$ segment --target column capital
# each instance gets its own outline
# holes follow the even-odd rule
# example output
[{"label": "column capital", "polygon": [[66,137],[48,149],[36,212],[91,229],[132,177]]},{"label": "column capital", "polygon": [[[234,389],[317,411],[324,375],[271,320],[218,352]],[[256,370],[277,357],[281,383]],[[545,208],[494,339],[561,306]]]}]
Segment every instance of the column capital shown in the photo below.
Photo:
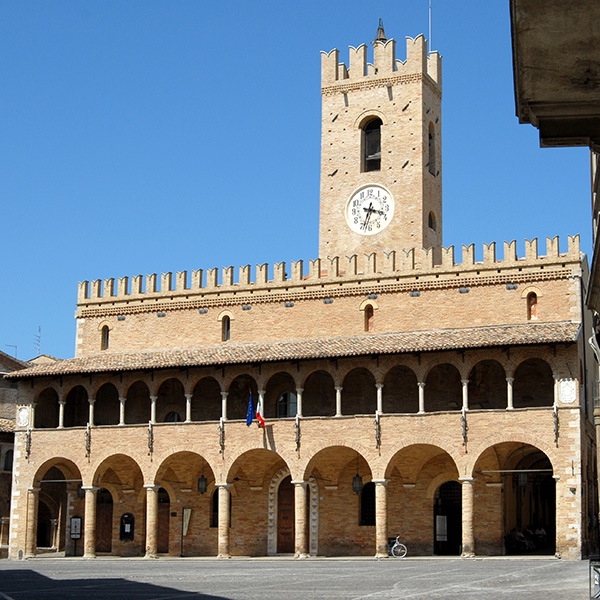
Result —
[{"label": "column capital", "polygon": [[386,487],[390,482],[392,480],[388,479],[384,479],[386,478],[382,479],[372,479],[372,483],[373,483],[377,486],[382,486]]},{"label": "column capital", "polygon": [[193,395],[192,393],[185,393],[184,395],[186,399],[191,399]]},{"label": "column capital", "polygon": [[424,388],[426,384],[424,383],[426,382],[418,382],[417,384],[419,388]]},{"label": "column capital", "polygon": [[92,405],[95,403],[96,399],[95,397],[89,397],[88,400],[89,404],[93,404]]},{"label": "column capital", "polygon": [[470,380],[468,379],[461,379],[461,382],[463,386],[467,386],[468,385]]},{"label": "column capital", "polygon": [[459,482],[464,483],[474,484],[475,480],[473,477],[459,477]]},{"label": "column capital", "polygon": [[223,398],[226,398],[228,395],[228,391],[221,391],[220,393]]},{"label": "column capital", "polygon": [[123,404],[126,402],[127,398],[125,397],[119,397],[119,402]]},{"label": "column capital", "polygon": [[298,387],[297,386],[296,391],[298,394],[302,394],[304,390],[304,388],[300,387]]},{"label": "column capital", "polygon": [[506,377],[506,380],[507,382],[512,384],[514,381],[514,377]]},{"label": "column capital", "polygon": [[263,389],[258,389],[257,392],[259,396],[264,396],[265,394],[265,390]]},{"label": "column capital", "polygon": [[308,481],[300,480],[292,480],[291,483],[292,485],[300,487],[303,487],[307,486],[309,482]]},{"label": "column capital", "polygon": [[233,486],[233,483],[229,482],[218,482],[220,483],[215,482],[215,487],[220,488],[224,488],[228,490]]},{"label": "column capital", "polygon": [[82,486],[80,489],[86,492],[91,492],[95,493],[99,491],[100,487],[98,486]]},{"label": "column capital", "polygon": [[375,385],[376,389],[383,389],[384,385],[383,383],[376,383]]},{"label": "column capital", "polygon": [[158,491],[158,490],[160,487],[160,485],[156,484],[144,484],[143,487],[148,491]]},{"label": "column capital", "polygon": [[341,386],[335,386],[334,390],[339,392],[343,391],[343,387]]},{"label": "column capital", "polygon": [[[58,400],[58,404],[64,406],[66,403],[66,399],[64,398],[62,398]],[[32,405],[35,406],[35,403],[32,403],[30,406]]]}]

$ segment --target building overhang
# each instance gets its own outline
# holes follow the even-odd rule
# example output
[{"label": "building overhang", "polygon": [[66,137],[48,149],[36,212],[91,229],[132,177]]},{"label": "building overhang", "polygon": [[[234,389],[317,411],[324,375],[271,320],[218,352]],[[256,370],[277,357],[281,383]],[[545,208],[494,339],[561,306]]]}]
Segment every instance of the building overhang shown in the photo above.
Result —
[{"label": "building overhang", "polygon": [[599,42],[600,4],[597,0],[510,0],[514,84],[515,90],[516,113],[521,123],[530,123],[539,129],[541,147],[569,146],[588,146],[600,149],[600,46]]},{"label": "building overhang", "polygon": [[237,343],[223,343],[219,345],[187,349],[160,350],[131,353],[113,353],[107,352],[40,365],[11,373],[5,377],[14,380],[124,372],[178,368],[211,367],[289,361],[332,359],[440,351],[547,344],[570,343],[577,341],[581,323],[568,321],[555,322],[531,322],[507,325],[375,334],[347,337],[267,342]]}]

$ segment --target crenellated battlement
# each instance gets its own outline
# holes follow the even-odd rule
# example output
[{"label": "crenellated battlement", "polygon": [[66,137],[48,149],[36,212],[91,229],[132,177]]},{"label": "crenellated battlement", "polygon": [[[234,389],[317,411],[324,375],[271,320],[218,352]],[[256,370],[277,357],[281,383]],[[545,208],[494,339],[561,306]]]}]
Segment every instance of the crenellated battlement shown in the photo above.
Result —
[{"label": "crenellated battlement", "polygon": [[441,58],[438,52],[434,51],[428,53],[428,46],[426,38],[422,34],[414,38],[406,37],[406,57],[404,61],[396,58],[396,43],[394,39],[373,41],[373,63],[367,62],[367,44],[362,44],[356,48],[349,46],[349,61],[347,65],[339,60],[339,50],[334,49],[329,52],[321,52],[322,76],[322,87],[326,88],[337,83],[343,83],[363,82],[367,80],[384,80],[391,77],[399,77],[419,75],[427,75],[441,90]]},{"label": "crenellated battlement", "polygon": [[568,249],[566,253],[560,253],[558,236],[546,240],[546,255],[539,255],[537,239],[525,240],[525,256],[517,257],[517,241],[503,242],[503,259],[498,259],[495,242],[483,245],[483,261],[476,261],[474,244],[462,245],[462,261],[457,263],[455,247],[441,248],[440,254],[431,249],[415,248],[380,254],[376,253],[308,260],[308,264],[301,260],[292,262],[289,271],[285,262],[257,265],[253,280],[251,265],[239,266],[237,282],[234,267],[216,268],[177,272],[174,277],[172,273],[142,275],[80,282],[78,286],[78,305],[83,308],[104,303],[128,303],[134,301],[176,299],[208,294],[223,294],[234,295],[265,290],[282,291],[335,282],[342,285],[360,281],[382,280],[394,278],[451,275],[472,275],[473,271],[497,271],[516,269],[541,269],[550,265],[581,261],[580,237],[568,235]]}]

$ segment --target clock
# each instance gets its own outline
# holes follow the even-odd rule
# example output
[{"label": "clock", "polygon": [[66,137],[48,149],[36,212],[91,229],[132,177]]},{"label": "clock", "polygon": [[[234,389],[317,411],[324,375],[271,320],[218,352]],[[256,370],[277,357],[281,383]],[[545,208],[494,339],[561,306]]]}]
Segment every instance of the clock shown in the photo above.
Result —
[{"label": "clock", "polygon": [[349,228],[356,233],[364,235],[374,235],[384,230],[391,222],[394,212],[394,201],[390,191],[378,184],[367,184],[357,189],[350,197],[346,205],[345,215]]}]

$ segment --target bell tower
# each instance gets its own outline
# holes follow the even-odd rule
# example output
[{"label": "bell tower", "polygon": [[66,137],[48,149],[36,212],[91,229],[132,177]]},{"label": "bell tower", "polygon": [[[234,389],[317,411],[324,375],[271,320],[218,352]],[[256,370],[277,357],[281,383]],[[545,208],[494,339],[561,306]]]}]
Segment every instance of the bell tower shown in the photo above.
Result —
[{"label": "bell tower", "polygon": [[396,40],[386,39],[381,20],[377,35],[373,43],[373,64],[367,62],[367,46],[349,47],[349,64],[339,63],[339,51],[322,52],[322,119],[319,254],[321,258],[423,247],[442,247],[441,116],[441,58],[437,52],[428,53],[425,37],[407,38],[406,61],[396,60]]}]

